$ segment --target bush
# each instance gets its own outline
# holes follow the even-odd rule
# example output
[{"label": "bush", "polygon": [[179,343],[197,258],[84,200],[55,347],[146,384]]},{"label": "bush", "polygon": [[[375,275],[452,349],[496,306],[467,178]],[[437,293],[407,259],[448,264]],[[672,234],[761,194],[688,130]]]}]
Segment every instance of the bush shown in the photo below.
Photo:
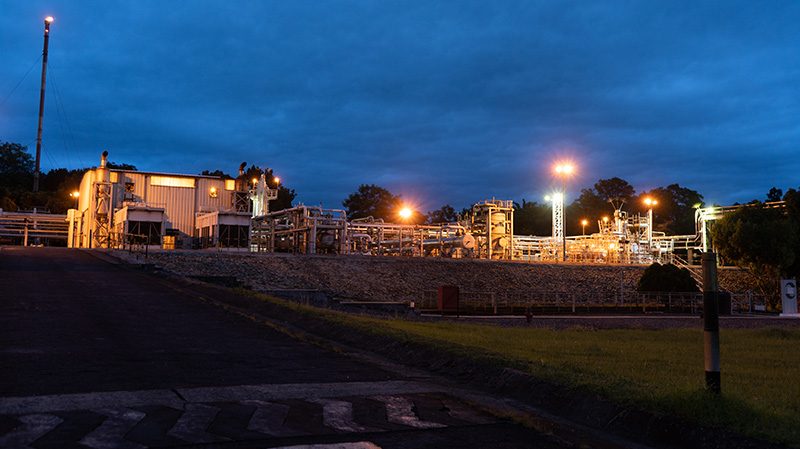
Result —
[{"label": "bush", "polygon": [[700,291],[690,272],[685,268],[679,268],[672,264],[661,265],[656,262],[645,269],[637,284],[636,291],[643,292],[698,292]]}]

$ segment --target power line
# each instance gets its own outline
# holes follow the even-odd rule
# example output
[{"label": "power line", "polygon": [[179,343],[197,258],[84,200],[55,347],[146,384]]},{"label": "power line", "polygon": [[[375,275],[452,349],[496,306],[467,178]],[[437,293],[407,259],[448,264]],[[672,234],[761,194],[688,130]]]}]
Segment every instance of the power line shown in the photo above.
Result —
[{"label": "power line", "polygon": [[33,63],[29,69],[28,70],[14,87],[0,104],[0,108],[1,108],[14,92],[31,71],[37,64],[41,59],[43,57],[40,55]]},{"label": "power line", "polygon": [[[72,142],[74,152],[78,159],[80,164],[79,169],[84,167],[77,145],[68,117],[66,109],[56,81],[54,73],[55,72],[51,62],[50,67],[50,72],[51,82],[54,92],[54,97],[56,100],[57,111],[60,106],[59,122],[61,126],[61,114],[63,114],[64,120],[67,127],[67,132]],[[65,152],[67,153],[68,162],[70,163],[70,168],[72,168],[70,158],[68,152],[68,147],[65,134],[62,125],[62,138],[64,141]]]},{"label": "power line", "polygon": [[50,170],[58,168],[58,164],[54,157],[53,157],[46,144],[43,143],[43,147],[45,151],[45,153],[51,163],[53,168]]},{"label": "power line", "polygon": [[64,131],[63,123],[61,119],[61,109],[63,109],[63,101],[60,109],[59,102],[61,101],[60,97],[54,77],[52,68],[51,64],[51,69],[49,74],[51,79],[51,83],[54,91],[53,100],[55,104],[58,121],[62,137],[62,141],[64,146],[65,154],[67,158],[68,164],[69,169],[73,169],[72,168],[71,160],[69,156],[69,151],[67,146],[66,137]]}]

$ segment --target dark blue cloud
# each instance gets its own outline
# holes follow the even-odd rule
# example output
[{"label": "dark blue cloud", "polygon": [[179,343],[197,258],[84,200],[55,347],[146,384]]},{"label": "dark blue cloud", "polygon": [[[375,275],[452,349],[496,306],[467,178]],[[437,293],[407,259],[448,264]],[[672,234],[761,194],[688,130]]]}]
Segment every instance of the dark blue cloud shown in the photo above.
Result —
[{"label": "dark blue cloud", "polygon": [[[602,178],[622,177],[640,191],[676,183],[700,191],[710,203],[728,204],[764,197],[770,187],[799,187],[796,143],[800,134],[796,54],[800,8],[795,2],[770,2],[769,7],[749,2],[488,2],[448,1],[234,2],[117,2],[101,9],[91,2],[71,2],[68,9],[58,3],[1,1],[0,95],[5,96],[40,54],[43,17],[53,14],[50,65],[77,145],[63,138],[50,89],[44,139],[52,165],[65,166],[79,157],[85,165],[96,164],[101,151],[108,150],[113,161],[132,163],[145,170],[196,173],[208,168],[234,172],[241,160],[273,168],[305,203],[335,207],[361,183],[377,184],[417,202],[425,212],[449,203],[459,209],[486,198],[539,201],[555,182],[551,165],[560,157],[571,157],[578,169],[569,189],[573,195]],[[0,109],[0,139],[34,146],[38,95],[38,66]]]}]

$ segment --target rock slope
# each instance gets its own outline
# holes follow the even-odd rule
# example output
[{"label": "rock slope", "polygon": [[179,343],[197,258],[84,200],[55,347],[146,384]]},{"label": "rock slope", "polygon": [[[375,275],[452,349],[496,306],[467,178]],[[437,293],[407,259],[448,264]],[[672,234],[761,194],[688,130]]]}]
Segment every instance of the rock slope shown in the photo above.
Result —
[{"label": "rock slope", "polygon": [[[322,291],[333,297],[382,301],[415,301],[423,298],[423,292],[437,291],[439,285],[457,285],[462,292],[494,293],[500,298],[528,297],[542,299],[552,298],[556,295],[577,296],[579,300],[604,299],[614,298],[622,289],[624,295],[632,292],[646,265],[556,264],[489,261],[484,260],[348,256],[234,253],[198,251],[157,251],[148,253],[148,261],[176,274],[186,276],[223,276],[234,277],[247,287],[260,291],[287,289],[306,289]],[[719,274],[721,287],[737,293],[745,293],[750,287],[746,273],[740,270],[722,269]],[[131,258],[125,252],[116,252],[119,256]]]}]

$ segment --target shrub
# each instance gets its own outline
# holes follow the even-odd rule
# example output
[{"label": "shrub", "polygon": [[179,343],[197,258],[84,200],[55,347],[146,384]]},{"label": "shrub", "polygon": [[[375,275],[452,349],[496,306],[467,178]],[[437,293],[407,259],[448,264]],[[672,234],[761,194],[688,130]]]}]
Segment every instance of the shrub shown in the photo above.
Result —
[{"label": "shrub", "polygon": [[679,268],[672,264],[661,265],[657,263],[654,263],[646,268],[638,282],[636,289],[640,292],[698,292],[699,289],[690,272],[685,268]]}]

